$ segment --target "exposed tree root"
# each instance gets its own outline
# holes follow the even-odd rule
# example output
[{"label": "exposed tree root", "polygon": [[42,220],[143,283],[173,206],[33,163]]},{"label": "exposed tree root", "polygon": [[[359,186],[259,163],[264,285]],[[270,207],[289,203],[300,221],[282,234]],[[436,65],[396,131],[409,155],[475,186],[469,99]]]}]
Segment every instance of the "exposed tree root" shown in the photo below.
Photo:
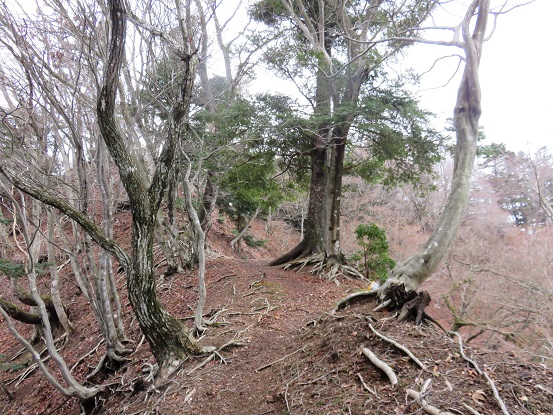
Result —
[{"label": "exposed tree root", "polygon": [[426,291],[421,291],[412,299],[404,304],[398,317],[398,321],[404,321],[410,316],[415,316],[415,323],[417,326],[421,324],[424,314],[424,310],[429,304],[431,300],[429,293]]},{"label": "exposed tree root", "polygon": [[[415,318],[415,325],[421,325],[423,320],[427,320],[433,323],[440,328],[443,332],[447,334],[447,331],[433,318],[429,314],[424,311],[431,301],[431,297],[427,291],[416,292],[406,290],[404,284],[394,285],[389,286],[383,298],[383,302],[373,311],[379,311],[386,307],[390,310],[399,309],[401,310],[397,320],[403,321],[412,316]],[[379,289],[377,294],[381,294],[381,290]]]},{"label": "exposed tree root", "polygon": [[380,333],[369,323],[369,327],[374,334],[381,339],[391,344],[402,351],[408,356],[424,371],[428,371],[427,367],[417,358],[414,355],[409,349],[401,344],[390,338],[385,336]]},{"label": "exposed tree root", "polygon": [[475,369],[481,376],[485,378],[493,392],[495,398],[504,415],[510,415],[505,404],[501,398],[495,384],[488,374],[480,369],[476,362],[466,356],[464,350],[461,335],[457,332],[452,333],[457,336],[459,345],[460,352],[463,358],[472,365]]},{"label": "exposed tree root", "polygon": [[304,239],[290,251],[282,256],[277,258],[269,263],[270,266],[281,266],[286,264],[294,260],[299,259],[303,257],[311,255],[313,253],[307,249],[308,244],[306,239]]},{"label": "exposed tree root", "polygon": [[362,347],[362,352],[373,364],[384,372],[388,377],[393,388],[398,383],[398,379],[393,370],[390,366],[381,360],[369,349],[365,347]]},{"label": "exposed tree root", "polygon": [[106,352],[103,356],[98,363],[96,367],[86,378],[89,380],[91,379],[99,373],[104,371],[109,373],[110,372],[115,371],[120,368],[122,364],[130,360],[125,356],[130,354],[133,350],[127,349],[120,350],[112,349]]},{"label": "exposed tree root", "polygon": [[[353,267],[348,265],[329,261],[327,257],[322,253],[306,255],[294,259],[282,264],[275,264],[280,266],[285,270],[293,269],[300,273],[305,267],[311,267],[310,274],[320,275],[329,281],[332,281],[338,284],[338,277],[360,279],[368,281],[363,274]],[[276,260],[270,263],[270,265],[274,264]]]},{"label": "exposed tree root", "polygon": [[356,301],[360,301],[366,298],[375,296],[378,290],[376,289],[374,290],[366,290],[355,292],[350,294],[338,301],[335,307],[335,312],[343,308],[350,303]]}]

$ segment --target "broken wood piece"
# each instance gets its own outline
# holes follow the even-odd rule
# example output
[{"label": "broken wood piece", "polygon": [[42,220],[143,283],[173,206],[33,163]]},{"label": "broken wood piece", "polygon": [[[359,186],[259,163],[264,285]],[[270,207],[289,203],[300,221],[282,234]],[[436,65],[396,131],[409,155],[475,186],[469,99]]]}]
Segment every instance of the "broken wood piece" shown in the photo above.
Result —
[{"label": "broken wood piece", "polygon": [[390,366],[381,360],[369,349],[365,347],[362,347],[362,352],[373,364],[384,372],[388,377],[393,387],[398,383],[398,379],[393,370]]},{"label": "broken wood piece", "polygon": [[357,375],[365,390],[369,391],[370,392],[376,396],[378,397],[376,390],[376,386],[373,391],[365,382],[361,374],[359,373],[357,373]]},{"label": "broken wood piece", "polygon": [[466,409],[473,415],[481,415],[480,413],[470,406],[465,403],[462,403],[462,404],[465,408]]},{"label": "broken wood piece", "polygon": [[388,306],[392,303],[392,301],[391,299],[387,299],[376,307],[373,311],[376,312],[380,311]]}]

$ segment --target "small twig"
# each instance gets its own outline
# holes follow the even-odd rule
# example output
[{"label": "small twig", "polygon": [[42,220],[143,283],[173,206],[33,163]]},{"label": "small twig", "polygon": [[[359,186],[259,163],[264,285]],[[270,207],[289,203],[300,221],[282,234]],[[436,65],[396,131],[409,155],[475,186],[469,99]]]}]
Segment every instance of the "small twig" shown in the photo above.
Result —
[{"label": "small twig", "polygon": [[370,389],[370,388],[365,382],[361,374],[359,373],[357,373],[358,378],[359,376],[360,381],[362,384],[365,390],[366,390],[373,394],[377,397],[378,397],[375,386],[374,390]]},{"label": "small twig", "polygon": [[236,274],[234,273],[229,273],[231,274],[227,274],[221,277],[214,281],[213,281],[212,285],[213,284],[220,282],[222,280],[232,276],[236,276]]},{"label": "small twig", "polygon": [[184,402],[187,403],[191,400],[192,396],[196,391],[196,388],[195,388],[188,392],[184,398]]},{"label": "small twig", "polygon": [[70,368],[70,372],[71,372],[88,357],[97,351],[100,346],[104,341],[104,339],[101,339],[99,343],[91,350],[77,360],[74,365]]},{"label": "small twig", "polygon": [[253,289],[254,285],[258,284],[264,281],[263,280],[264,275],[262,275],[262,277],[258,280],[253,281],[250,285],[250,289]]},{"label": "small twig", "polygon": [[462,404],[465,408],[466,409],[474,415],[481,415],[480,413],[470,406],[465,403],[462,403]]},{"label": "small twig", "polygon": [[0,380],[0,390],[5,394],[9,401],[13,400],[14,396],[12,392],[11,392],[5,387],[4,383]]},{"label": "small twig", "polygon": [[414,400],[419,403],[422,409],[426,412],[431,415],[455,415],[450,412],[442,412],[437,408],[433,406],[428,404],[423,398],[423,393],[420,393],[411,389],[406,389],[407,395]]},{"label": "small twig", "polygon": [[528,411],[529,410],[525,408],[524,404],[520,401],[515,392],[513,387],[511,385],[511,393],[512,395],[515,399],[519,405],[523,410],[526,413],[530,415],[532,415],[532,413]]},{"label": "small twig", "polygon": [[305,346],[304,346],[299,349],[280,358],[267,364],[262,366],[255,370],[255,372],[258,372],[272,366],[277,363],[278,363],[295,354],[301,351],[304,351]]},{"label": "small twig", "polygon": [[369,323],[369,327],[374,334],[381,339],[386,341],[404,352],[408,356],[424,371],[428,371],[427,367],[417,358],[414,355],[409,349],[401,344],[390,338],[385,336],[380,333]]},{"label": "small twig", "polygon": [[393,387],[398,383],[398,379],[393,370],[390,366],[378,358],[372,351],[365,347],[362,347],[362,353],[376,366],[384,372],[388,377]]},{"label": "small twig", "polygon": [[535,384],[535,389],[536,388],[553,396],[553,391],[546,388],[541,385],[537,384],[536,386]]},{"label": "small twig", "polygon": [[145,336],[143,335],[137,346],[133,352],[132,354],[135,354],[141,347],[145,340]]},{"label": "small twig", "polygon": [[432,379],[430,378],[426,380],[421,388],[420,392],[422,395],[426,394],[426,392],[430,386],[432,382]]},{"label": "small twig", "polygon": [[493,392],[494,396],[504,415],[510,415],[507,409],[505,404],[499,395],[499,393],[492,379],[488,375],[487,373],[482,371],[476,363],[476,362],[467,357],[464,352],[462,340],[461,336],[457,331],[452,333],[457,336],[461,355],[468,362],[472,365],[479,374],[485,378]]},{"label": "small twig", "polygon": [[336,368],[338,369],[334,369],[318,377],[307,382],[304,382],[298,384],[301,386],[303,386],[316,383],[317,382],[340,370],[340,368]]}]

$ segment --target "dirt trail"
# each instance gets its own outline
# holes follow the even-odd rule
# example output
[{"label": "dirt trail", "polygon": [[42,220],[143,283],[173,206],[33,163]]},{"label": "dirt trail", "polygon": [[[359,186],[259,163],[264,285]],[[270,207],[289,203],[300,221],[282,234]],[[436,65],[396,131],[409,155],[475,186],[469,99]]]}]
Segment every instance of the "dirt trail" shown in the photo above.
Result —
[{"label": "dirt trail", "polygon": [[[235,253],[213,254],[208,263],[206,278],[208,297],[205,311],[209,315],[219,312],[216,325],[209,327],[201,341],[205,345],[221,346],[232,340],[244,342],[243,346],[226,349],[206,363],[207,355],[189,359],[169,381],[155,390],[148,380],[148,372],[155,363],[137,328],[124,293],[124,280],[120,280],[127,327],[135,349],[131,362],[110,375],[94,380],[109,385],[108,392],[97,400],[97,414],[229,415],[296,414],[398,414],[423,413],[418,402],[406,398],[406,389],[420,390],[424,382],[431,378],[432,384],[426,397],[429,404],[456,414],[468,414],[465,404],[487,415],[502,414],[488,384],[460,354],[457,342],[432,327],[415,327],[411,322],[397,323],[388,312],[372,314],[373,302],[354,304],[335,314],[331,313],[335,303],[347,293],[363,287],[359,281],[343,280],[340,286],[305,272],[298,273],[267,266],[267,257],[274,256],[272,251],[252,251],[246,253],[251,259],[240,259]],[[553,412],[553,380],[552,370],[538,363],[521,362],[516,355],[481,349],[467,349],[466,353],[490,374],[512,415],[524,414],[545,415]],[[0,413],[27,415],[79,414],[78,402],[62,396],[35,371],[18,386],[8,385],[15,393],[15,401],[0,395]],[[71,316],[79,329],[60,350],[71,366],[101,340],[92,314],[73,288],[65,293]],[[197,294],[195,269],[172,277],[159,284],[160,297],[170,313],[191,326]],[[398,387],[392,388],[387,378],[360,353],[361,346],[368,347],[394,368],[399,378]],[[395,347],[370,333],[368,320],[382,333],[404,344],[428,367],[428,372],[423,371]],[[101,345],[97,351],[75,367],[74,374],[83,380],[103,354]],[[21,347],[0,327],[1,353],[12,354]],[[20,374],[0,372],[1,380],[8,382]],[[224,246],[227,239],[219,238],[220,245]]]}]

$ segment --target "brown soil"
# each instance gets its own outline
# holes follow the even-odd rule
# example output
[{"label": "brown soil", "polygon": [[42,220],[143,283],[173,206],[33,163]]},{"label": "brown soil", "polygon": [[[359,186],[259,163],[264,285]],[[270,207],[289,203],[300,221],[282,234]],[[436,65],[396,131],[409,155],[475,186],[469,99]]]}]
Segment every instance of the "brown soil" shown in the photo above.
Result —
[{"label": "brown soil", "polygon": [[[108,391],[95,399],[96,414],[195,414],[401,414],[424,413],[419,405],[406,395],[406,389],[420,390],[425,382],[432,380],[424,396],[428,404],[454,414],[469,414],[465,404],[482,414],[502,414],[489,384],[461,355],[458,343],[434,326],[415,327],[411,321],[399,323],[387,312],[373,313],[374,300],[353,304],[336,313],[332,311],[336,302],[346,294],[363,286],[357,281],[342,279],[340,287],[306,271],[298,273],[267,266],[268,260],[297,243],[297,235],[282,229],[265,239],[272,239],[265,248],[245,248],[240,255],[229,251],[230,232],[221,226],[213,230],[207,273],[208,301],[205,312],[221,314],[200,342],[205,345],[221,346],[234,339],[245,345],[226,349],[214,356],[192,357],[164,384],[155,389],[147,376],[154,362],[126,304],[128,335],[135,341],[132,360],[114,373],[96,378],[96,382],[108,385]],[[553,414],[553,371],[545,366],[520,360],[514,353],[465,348],[465,352],[493,381],[510,414]],[[80,410],[77,400],[61,396],[36,370],[15,386],[23,371],[0,373],[1,378],[16,397],[11,401],[0,394],[0,414],[78,414]],[[72,320],[77,324],[77,330],[60,350],[71,367],[102,340],[92,315],[74,286],[67,284],[66,297]],[[195,271],[173,276],[159,284],[160,297],[172,314],[191,324],[196,298]],[[396,386],[360,352],[362,346],[368,348],[393,368],[399,380]],[[370,333],[369,322],[382,334],[402,344],[427,366],[427,371],[422,370],[394,346]],[[97,351],[75,366],[73,373],[82,381],[102,356],[101,344]],[[20,347],[2,324],[0,328],[0,353],[13,356]],[[259,222],[253,232],[260,239],[264,232]],[[24,365],[29,356],[18,358]]]}]

